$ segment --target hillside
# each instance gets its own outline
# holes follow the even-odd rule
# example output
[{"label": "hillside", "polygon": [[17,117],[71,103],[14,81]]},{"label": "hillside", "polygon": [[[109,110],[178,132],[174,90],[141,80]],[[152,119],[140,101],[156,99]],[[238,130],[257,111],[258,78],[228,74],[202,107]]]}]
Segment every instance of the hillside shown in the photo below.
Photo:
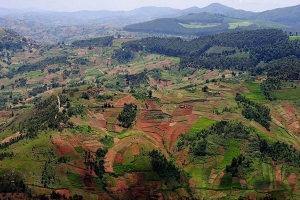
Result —
[{"label": "hillside", "polygon": [[[7,30],[0,30],[2,44],[9,40],[14,47],[22,44],[22,48],[0,49],[2,55],[9,53],[11,63],[1,62],[0,93],[1,102],[0,117],[0,198],[23,199],[42,198],[63,199],[63,195],[71,199],[178,199],[183,198],[240,199],[298,199],[300,195],[299,169],[300,147],[300,122],[299,95],[300,65],[299,38],[290,38],[282,31],[273,29],[225,33],[199,37],[189,41],[178,38],[115,38],[111,36],[74,41],[71,45],[63,43],[48,46],[44,45],[28,46],[34,41],[19,35]],[[190,20],[190,15],[179,20]],[[217,15],[215,21],[224,17]]]},{"label": "hillside", "polygon": [[198,14],[191,14],[182,16],[175,18],[166,18],[156,19],[151,21],[125,26],[123,29],[126,31],[136,32],[155,33],[159,33],[179,35],[206,35],[223,32],[229,32],[233,30],[240,30],[242,29],[249,30],[269,28],[280,28],[278,29],[290,28],[282,24],[277,23],[269,21],[251,20],[246,20],[230,18],[224,15],[207,13],[200,13]]}]

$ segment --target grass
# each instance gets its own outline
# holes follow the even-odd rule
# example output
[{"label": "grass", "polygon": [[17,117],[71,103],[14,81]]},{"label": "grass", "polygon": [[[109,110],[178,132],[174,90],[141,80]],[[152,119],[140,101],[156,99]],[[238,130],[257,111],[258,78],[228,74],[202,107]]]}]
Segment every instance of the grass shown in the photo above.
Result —
[{"label": "grass", "polygon": [[289,40],[300,40],[300,36],[289,36]]},{"label": "grass", "polygon": [[280,90],[274,90],[270,92],[270,93],[272,97],[276,97],[279,100],[296,100],[300,99],[300,89],[299,87],[297,88],[287,88]]},{"label": "grass", "polygon": [[106,147],[111,148],[113,146],[114,142],[114,137],[110,136],[105,136],[105,137],[100,139],[100,142],[104,144]]},{"label": "grass", "polygon": [[125,132],[121,133],[118,137],[120,139],[126,138],[127,137],[131,135],[131,133],[129,132]]},{"label": "grass", "polygon": [[222,169],[226,167],[226,166],[231,164],[232,160],[234,157],[238,157],[241,154],[240,149],[241,144],[240,142],[235,140],[231,140],[229,143],[229,145],[226,150],[224,157],[222,161],[218,167],[218,168]]},{"label": "grass", "polygon": [[221,179],[219,188],[226,189],[230,188],[232,185],[232,177],[230,173],[225,173],[223,177]]},{"label": "grass", "polygon": [[255,129],[256,132],[258,136],[262,139],[266,140],[268,143],[273,144],[277,142],[277,140],[269,136],[258,129]]},{"label": "grass", "polygon": [[76,127],[76,131],[77,131],[83,134],[87,134],[91,133],[91,127],[88,125],[81,125],[83,126],[78,126]]},{"label": "grass", "polygon": [[221,52],[228,50],[226,51],[231,51],[235,49],[231,47],[214,46],[212,47],[206,51],[207,54],[218,53],[223,53]]},{"label": "grass", "polygon": [[121,42],[113,41],[113,45],[111,46],[116,47],[122,47],[122,43]]},{"label": "grass", "polygon": [[80,175],[72,173],[67,173],[67,177],[69,181],[72,185],[73,187],[78,188],[83,188],[84,186],[82,181],[82,177]]},{"label": "grass", "polygon": [[185,170],[189,175],[192,179],[197,187],[200,188],[205,188],[207,185],[207,181],[210,175],[209,173],[205,173],[205,169],[204,169],[203,165],[198,164],[196,165],[191,165],[187,168]]},{"label": "grass", "polygon": [[73,148],[78,152],[76,153],[80,153],[80,154],[85,152],[85,150],[80,146],[76,147]]},{"label": "grass", "polygon": [[115,164],[113,168],[114,168],[114,173],[116,173],[118,175],[124,175],[122,174],[138,171],[138,172],[143,171],[150,171],[151,169],[151,164],[148,156],[136,156],[133,161],[129,164],[125,165],[126,164]]},{"label": "grass", "polygon": [[180,58],[178,57],[168,57],[170,61],[174,62],[175,63],[179,63],[180,62]]},{"label": "grass", "polygon": [[253,22],[247,21],[241,21],[239,22],[229,23],[229,29],[235,29],[241,26],[244,27],[245,27],[249,26],[253,24]]},{"label": "grass", "polygon": [[266,100],[260,88],[260,83],[258,82],[248,82],[244,84],[246,85],[246,86],[250,92],[251,93],[244,93],[243,95],[247,98],[253,101],[260,103],[266,103]]},{"label": "grass", "polygon": [[187,134],[192,136],[193,135],[194,135],[198,133],[202,130],[206,129],[210,127],[217,122],[214,120],[203,117],[199,119],[191,128],[188,132]]},{"label": "grass", "polygon": [[186,28],[191,29],[195,29],[206,28],[218,26],[220,24],[204,24],[206,25],[200,24],[187,24],[179,23],[180,25]]}]

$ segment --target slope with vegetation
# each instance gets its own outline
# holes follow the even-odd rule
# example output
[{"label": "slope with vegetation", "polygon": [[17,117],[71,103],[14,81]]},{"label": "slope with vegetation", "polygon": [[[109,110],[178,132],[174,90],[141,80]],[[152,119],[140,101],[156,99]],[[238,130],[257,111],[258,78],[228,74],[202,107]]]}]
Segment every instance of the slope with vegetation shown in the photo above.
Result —
[{"label": "slope with vegetation", "polygon": [[[182,198],[197,199],[207,198],[216,199],[269,199],[298,199],[300,195],[299,162],[300,138],[298,69],[298,41],[290,41],[285,33],[278,29],[234,32],[200,37],[191,41],[175,38],[114,39],[109,37],[95,39],[109,43],[91,43],[94,39],[76,42],[72,45],[62,44],[38,47],[32,53],[24,44],[24,51],[15,51],[11,56],[12,63],[2,66],[3,74],[0,78],[1,88],[1,104],[0,117],[1,123],[0,146],[0,198],[23,199],[29,198],[110,199],[178,199]],[[123,52],[130,52],[130,58],[123,57]],[[286,49],[280,50],[277,45],[285,45]],[[286,51],[290,46],[294,51]],[[290,98],[296,94],[298,98]]]}]

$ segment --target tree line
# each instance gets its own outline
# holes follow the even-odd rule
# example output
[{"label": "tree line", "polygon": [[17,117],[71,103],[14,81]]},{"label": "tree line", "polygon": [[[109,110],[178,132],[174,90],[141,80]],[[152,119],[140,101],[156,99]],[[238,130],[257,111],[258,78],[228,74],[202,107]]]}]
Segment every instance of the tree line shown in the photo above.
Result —
[{"label": "tree line", "polygon": [[270,130],[270,120],[271,122],[270,110],[268,107],[255,102],[250,100],[238,93],[237,92],[235,99],[236,101],[242,105],[242,114],[245,118],[253,120],[257,122],[267,129],[268,130]]},{"label": "tree line", "polygon": [[108,36],[104,37],[100,37],[89,39],[83,40],[79,40],[72,42],[72,46],[77,47],[103,47],[112,46],[114,37],[112,36]]},{"label": "tree line", "polygon": [[251,129],[248,127],[244,126],[241,122],[233,121],[220,121],[211,126],[209,129],[205,129],[200,131],[194,135],[180,135],[179,139],[177,143],[177,147],[179,151],[185,149],[183,148],[189,147],[189,152],[194,154],[196,156],[203,156],[207,155],[207,136],[215,134],[223,138],[244,139],[251,133]]}]

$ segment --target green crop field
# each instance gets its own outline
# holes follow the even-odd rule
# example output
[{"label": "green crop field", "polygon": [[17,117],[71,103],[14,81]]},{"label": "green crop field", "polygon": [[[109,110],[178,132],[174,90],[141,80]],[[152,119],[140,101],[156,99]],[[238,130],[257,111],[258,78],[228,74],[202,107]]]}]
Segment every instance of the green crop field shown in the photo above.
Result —
[{"label": "green crop field", "polygon": [[222,53],[224,51],[231,51],[235,49],[231,47],[229,47],[215,46],[213,47],[212,47],[206,51],[207,54],[216,53]]},{"label": "green crop field", "polygon": [[280,100],[299,100],[300,98],[300,89],[299,87],[297,88],[285,88],[281,90],[274,90],[270,92],[271,96],[276,98]]},{"label": "green crop field", "polygon": [[289,40],[300,40],[300,36],[289,36]]},{"label": "green crop field", "polygon": [[131,133],[129,132],[124,132],[120,134],[119,134],[118,138],[121,139],[125,138],[131,135]]},{"label": "green crop field", "polygon": [[210,127],[215,123],[217,122],[214,120],[203,117],[199,119],[191,128],[188,132],[187,134],[190,135],[194,135],[198,133],[202,130],[206,129]]},{"label": "green crop field", "polygon": [[238,27],[244,27],[252,25],[253,23],[249,21],[241,21],[239,22],[229,23],[229,29],[236,29]]},{"label": "green crop field", "polygon": [[226,167],[226,166],[231,164],[231,162],[234,157],[237,157],[241,154],[240,149],[241,143],[239,141],[231,140],[229,143],[228,147],[226,149],[223,160],[222,161],[218,167],[219,168],[221,169]]},{"label": "green crop field", "polygon": [[69,181],[72,185],[73,187],[78,188],[83,188],[84,186],[82,181],[82,177],[80,175],[72,173],[67,173],[67,177]]},{"label": "green crop field", "polygon": [[250,92],[251,93],[244,93],[243,95],[247,98],[251,100],[255,101],[259,103],[265,103],[266,101],[266,100],[260,88],[260,83],[256,82],[248,82],[244,84],[246,85],[246,86]]}]

